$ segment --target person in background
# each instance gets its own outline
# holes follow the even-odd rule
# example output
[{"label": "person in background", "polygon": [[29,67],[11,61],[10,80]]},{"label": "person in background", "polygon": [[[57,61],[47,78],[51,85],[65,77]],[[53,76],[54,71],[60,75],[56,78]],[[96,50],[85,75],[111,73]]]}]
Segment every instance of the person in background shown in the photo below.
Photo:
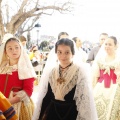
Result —
[{"label": "person in background", "polygon": [[106,33],[101,33],[99,37],[99,45],[96,47],[95,47],[90,51],[86,62],[89,63],[90,63],[91,66],[93,62],[94,61],[97,54],[99,50],[104,42],[108,37],[108,34]]},{"label": "person in background", "polygon": [[34,56],[34,54],[37,50],[39,53],[38,48],[35,44],[35,46],[32,46],[31,50],[30,48],[29,56],[30,60],[32,60]]},{"label": "person in background", "polygon": [[44,56],[44,60],[43,58],[44,63],[43,68],[44,68],[48,57],[49,53],[45,53]]},{"label": "person in background", "polygon": [[27,40],[24,36],[20,36],[19,39],[21,42],[23,47],[27,52],[29,55],[29,51],[26,46],[27,42]]},{"label": "person in background", "polygon": [[92,85],[90,84],[89,69],[84,66],[85,64],[76,63],[73,58],[74,58],[76,50],[75,51],[75,46],[73,41],[67,38],[63,38],[59,40],[58,40],[55,45],[55,52],[59,61],[57,65],[51,65],[52,69],[51,70],[48,66],[46,73],[41,75],[41,81],[39,85],[38,97],[35,98],[39,101],[37,101],[37,107],[35,112],[33,116],[33,120],[61,120],[83,120],[81,119],[88,120],[97,120],[97,115],[94,102],[92,91]]},{"label": "person in background", "polygon": [[93,79],[93,84],[94,98],[95,100],[98,117],[99,120],[119,120],[120,118],[120,52],[118,49],[118,43],[116,37],[112,36],[109,36],[105,41],[102,47],[99,51],[96,57],[92,67]]},{"label": "person in background", "polygon": [[[55,48],[51,48],[53,49],[49,52],[49,54],[47,58],[46,65],[45,63],[44,69],[45,71],[46,66],[50,66],[52,62],[52,64],[57,64],[57,57],[55,53],[54,52]],[[61,39],[62,38],[69,38],[69,34],[66,32],[61,32],[58,34],[58,38],[57,41]]]},{"label": "person in background", "polygon": [[66,32],[60,32],[58,35],[58,40],[62,38],[69,38],[69,34]]},{"label": "person in background", "polygon": [[80,56],[83,62],[86,62],[87,56],[86,52],[84,50],[83,52],[82,45],[82,40],[81,42],[80,38],[76,37],[73,37],[72,40],[74,40],[75,43]]},{"label": "person in background", "polygon": [[0,90],[6,98],[8,98],[9,101],[15,109],[18,116],[18,120],[31,120],[32,114],[33,114],[34,106],[32,101],[30,97],[31,97],[33,90],[33,83],[36,77],[36,75],[32,65],[29,59],[28,55],[22,45],[19,39],[14,36],[14,35],[8,33],[6,34],[5,34],[3,39],[2,44],[0,48],[1,53],[0,58]]}]

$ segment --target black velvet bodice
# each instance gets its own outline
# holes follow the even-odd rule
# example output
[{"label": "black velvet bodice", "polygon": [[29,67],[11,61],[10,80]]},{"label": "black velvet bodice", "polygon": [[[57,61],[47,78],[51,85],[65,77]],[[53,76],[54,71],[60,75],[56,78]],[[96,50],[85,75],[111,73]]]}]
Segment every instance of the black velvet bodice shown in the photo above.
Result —
[{"label": "black velvet bodice", "polygon": [[[70,91],[69,92],[69,93],[65,95],[64,100],[65,98],[65,101],[55,100],[55,98],[51,88],[50,84],[48,84],[48,91],[44,99],[43,100],[41,111],[41,113],[39,119],[39,120],[43,120],[40,118],[44,115],[43,114],[47,114],[47,119],[45,120],[76,120],[77,112],[76,107],[75,100],[73,100],[74,95],[76,86],[74,86],[74,88]],[[46,110],[46,113],[45,112]]]}]

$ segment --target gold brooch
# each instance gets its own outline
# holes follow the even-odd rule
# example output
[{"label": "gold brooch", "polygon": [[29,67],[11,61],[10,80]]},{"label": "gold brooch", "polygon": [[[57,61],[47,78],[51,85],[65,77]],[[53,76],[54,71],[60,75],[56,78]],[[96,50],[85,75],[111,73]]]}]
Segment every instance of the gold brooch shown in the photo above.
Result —
[{"label": "gold brooch", "polygon": [[61,84],[66,81],[65,80],[65,79],[60,77],[60,78],[57,79],[57,82]]}]

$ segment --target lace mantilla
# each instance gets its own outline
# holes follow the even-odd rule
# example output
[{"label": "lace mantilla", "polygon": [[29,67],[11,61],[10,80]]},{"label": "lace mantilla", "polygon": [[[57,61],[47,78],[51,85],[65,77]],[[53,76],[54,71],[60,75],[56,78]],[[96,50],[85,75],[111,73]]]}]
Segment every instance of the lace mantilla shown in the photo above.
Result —
[{"label": "lace mantilla", "polygon": [[90,78],[90,74],[89,74],[90,72],[88,68],[88,66],[81,66],[80,69],[78,77],[76,89],[75,93],[74,98],[75,99],[78,112],[78,114],[76,120],[98,120],[97,114],[95,106],[93,94],[91,82],[89,81],[91,81]]}]

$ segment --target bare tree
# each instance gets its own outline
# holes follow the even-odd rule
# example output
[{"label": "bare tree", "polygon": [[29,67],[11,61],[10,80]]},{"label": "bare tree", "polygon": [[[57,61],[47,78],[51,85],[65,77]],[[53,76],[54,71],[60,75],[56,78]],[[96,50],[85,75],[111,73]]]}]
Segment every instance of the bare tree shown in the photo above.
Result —
[{"label": "bare tree", "polygon": [[[71,5],[72,5],[70,1],[67,0],[65,3],[65,1],[60,3],[60,2],[61,1],[57,0],[57,2],[54,1],[53,3],[49,1],[51,1],[52,0],[48,0],[48,2],[44,2],[45,0],[41,1],[43,0],[0,0],[0,33],[1,37],[7,32],[14,34],[19,30],[24,30],[22,31],[18,31],[22,33],[26,31],[30,31],[33,27],[35,22],[41,17],[39,16],[46,15],[51,15],[55,12],[53,11],[59,11],[61,13],[71,12],[72,9]],[[27,29],[25,29],[25,25],[31,21],[31,23]]]}]

